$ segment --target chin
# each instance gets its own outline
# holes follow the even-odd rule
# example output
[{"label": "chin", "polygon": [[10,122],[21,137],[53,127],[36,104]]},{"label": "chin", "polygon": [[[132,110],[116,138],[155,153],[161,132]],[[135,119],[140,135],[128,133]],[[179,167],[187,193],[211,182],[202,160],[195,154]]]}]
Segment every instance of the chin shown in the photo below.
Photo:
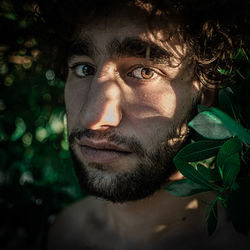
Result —
[{"label": "chin", "polygon": [[82,189],[87,194],[102,198],[109,201],[122,203],[125,202],[139,200],[150,196],[160,189],[166,183],[168,179],[176,170],[171,160],[165,156],[162,160],[159,154],[155,153],[154,155],[146,157],[149,158],[141,160],[133,166],[120,168],[122,167],[116,166],[114,170],[110,165],[93,163],[85,164],[81,161],[75,152],[71,150],[72,159],[74,164],[75,171]]}]

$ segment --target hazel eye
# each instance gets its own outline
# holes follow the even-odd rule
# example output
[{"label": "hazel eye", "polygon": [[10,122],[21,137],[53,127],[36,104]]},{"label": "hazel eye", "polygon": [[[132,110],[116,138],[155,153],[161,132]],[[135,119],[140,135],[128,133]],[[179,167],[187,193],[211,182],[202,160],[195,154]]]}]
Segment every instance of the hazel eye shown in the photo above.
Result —
[{"label": "hazel eye", "polygon": [[93,66],[86,64],[75,64],[77,65],[73,65],[71,68],[76,75],[77,76],[83,78],[87,76],[92,75],[95,73],[95,68]]},{"label": "hazel eye", "polygon": [[156,73],[153,69],[144,67],[140,67],[133,70],[133,71],[129,73],[129,77],[130,76],[141,79],[149,79],[153,78],[156,74]]}]

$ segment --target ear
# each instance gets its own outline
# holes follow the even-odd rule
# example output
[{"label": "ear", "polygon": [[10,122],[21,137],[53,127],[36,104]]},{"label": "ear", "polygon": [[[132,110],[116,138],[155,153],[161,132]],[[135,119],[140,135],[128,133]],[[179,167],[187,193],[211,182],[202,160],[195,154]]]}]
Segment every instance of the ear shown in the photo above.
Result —
[{"label": "ear", "polygon": [[201,99],[201,103],[199,103],[205,106],[209,107],[213,105],[217,104],[218,90],[217,88],[211,88],[203,87],[202,92]]}]

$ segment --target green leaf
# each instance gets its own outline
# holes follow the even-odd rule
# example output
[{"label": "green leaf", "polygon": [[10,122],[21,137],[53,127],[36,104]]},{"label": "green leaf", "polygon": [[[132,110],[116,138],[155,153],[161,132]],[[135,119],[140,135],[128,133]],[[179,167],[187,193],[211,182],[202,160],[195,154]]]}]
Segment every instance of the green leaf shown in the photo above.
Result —
[{"label": "green leaf", "polygon": [[240,140],[237,138],[234,138],[230,139],[223,144],[220,149],[217,156],[216,162],[218,166],[222,166],[226,158],[227,158],[233,154],[240,152],[242,148],[242,144]]},{"label": "green leaf", "polygon": [[219,92],[218,98],[219,100],[219,105],[220,109],[227,113],[228,114],[233,118],[236,120],[238,120],[237,113],[234,106],[233,105],[232,98],[233,92],[231,88],[227,87],[228,88],[221,89]]},{"label": "green leaf", "polygon": [[196,170],[186,162],[179,159],[174,159],[174,164],[175,162],[176,167],[182,174],[183,175],[187,178],[193,182],[201,185],[205,188],[208,188],[212,190],[218,190],[218,187],[215,186],[211,184]]},{"label": "green leaf", "polygon": [[232,138],[224,143],[220,149],[217,156],[216,163],[219,168],[223,171],[223,166],[226,159],[232,155],[241,151],[242,145],[241,141],[237,138]]},{"label": "green leaf", "polygon": [[224,75],[226,75],[230,74],[230,71],[226,69],[222,69],[220,68],[216,70],[219,70],[217,71]]},{"label": "green leaf", "polygon": [[227,159],[224,163],[222,179],[226,187],[231,187],[236,179],[237,176],[240,170],[240,160],[239,153],[236,153],[227,158]]},{"label": "green leaf", "polygon": [[[204,137],[208,137],[206,135],[212,136],[208,138],[218,139],[222,139],[223,136],[227,136],[231,133],[232,135],[236,135],[240,140],[250,145],[250,133],[247,129],[242,126],[228,115],[222,111],[216,108],[212,107],[209,108],[204,106],[199,105],[199,109],[201,112],[188,124],[193,128],[199,133],[204,133],[204,135],[202,134]],[[197,116],[201,115],[202,114],[203,114],[202,118],[199,119],[202,120],[202,125],[198,122],[193,122],[193,120],[197,120]],[[206,126],[205,121],[206,120],[209,124],[206,129],[215,130],[213,131],[206,132],[204,128],[200,128],[203,126]],[[219,131],[224,134],[219,135]],[[227,131],[224,129],[226,129],[230,132],[225,132]],[[211,125],[214,124],[214,127]]]},{"label": "green leaf", "polygon": [[205,178],[210,181],[220,181],[221,179],[219,175],[217,170],[215,169],[211,169],[202,165],[203,164],[198,164],[197,167],[197,171]]},{"label": "green leaf", "polygon": [[201,135],[206,138],[213,139],[226,139],[232,137],[233,135],[230,130],[227,129],[219,118],[212,113],[208,111],[204,111],[204,112],[199,113],[190,121],[188,125]]},{"label": "green leaf", "polygon": [[239,48],[233,52],[233,59],[236,60],[242,60],[244,59],[249,60],[247,55],[244,49],[240,48]]},{"label": "green leaf", "polygon": [[239,153],[242,149],[242,145],[241,141],[237,138],[232,138],[223,144],[217,155],[216,163],[220,172],[223,182],[226,187],[231,187],[233,184],[240,170],[240,160]]},{"label": "green leaf", "polygon": [[176,160],[180,160],[188,162],[200,161],[211,157],[216,155],[224,141],[217,141],[204,140],[196,142],[195,142],[188,145],[182,149],[178,152],[174,159]]},{"label": "green leaf", "polygon": [[210,191],[211,189],[203,185],[196,183],[193,182],[188,179],[184,179],[176,181],[166,186],[165,189],[171,194],[175,196],[182,197],[191,196],[200,193]]},{"label": "green leaf", "polygon": [[217,226],[218,217],[217,216],[217,200],[216,200],[211,204],[211,208],[206,221],[207,225],[208,235],[211,236],[214,232]]}]

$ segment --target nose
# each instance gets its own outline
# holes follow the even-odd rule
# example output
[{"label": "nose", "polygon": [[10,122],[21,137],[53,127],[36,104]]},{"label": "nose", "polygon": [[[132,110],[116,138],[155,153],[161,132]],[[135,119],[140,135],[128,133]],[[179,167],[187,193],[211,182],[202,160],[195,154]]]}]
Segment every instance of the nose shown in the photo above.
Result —
[{"label": "nose", "polygon": [[84,104],[81,111],[81,125],[85,128],[93,130],[105,130],[109,128],[118,126],[122,118],[121,105],[121,92],[120,88],[115,80],[107,74],[103,74],[99,78],[96,74],[93,78],[90,84],[86,102]]}]

